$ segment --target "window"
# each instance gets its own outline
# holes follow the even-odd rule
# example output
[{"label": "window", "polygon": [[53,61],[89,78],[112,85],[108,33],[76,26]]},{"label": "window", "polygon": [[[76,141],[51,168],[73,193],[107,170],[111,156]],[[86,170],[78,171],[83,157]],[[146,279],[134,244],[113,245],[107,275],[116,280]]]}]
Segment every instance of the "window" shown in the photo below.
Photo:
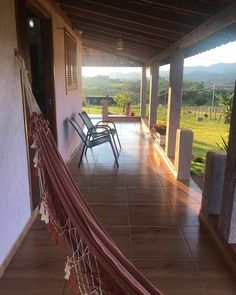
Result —
[{"label": "window", "polygon": [[76,48],[76,41],[70,36],[68,32],[65,31],[65,61],[66,81],[66,89],[67,93],[74,90],[77,90],[77,67]]}]

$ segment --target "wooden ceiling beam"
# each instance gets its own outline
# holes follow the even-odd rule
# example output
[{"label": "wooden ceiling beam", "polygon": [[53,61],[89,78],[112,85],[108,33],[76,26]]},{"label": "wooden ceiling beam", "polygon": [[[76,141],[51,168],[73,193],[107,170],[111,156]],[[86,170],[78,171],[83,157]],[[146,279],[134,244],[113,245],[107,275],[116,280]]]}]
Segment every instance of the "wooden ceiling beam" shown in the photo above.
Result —
[{"label": "wooden ceiling beam", "polygon": [[154,34],[158,36],[161,36],[166,37],[173,40],[177,40],[183,36],[185,34],[182,32],[178,32],[170,31],[158,28],[159,27],[153,27],[145,25],[140,23],[136,23],[129,20],[119,18],[115,18],[111,15],[101,15],[94,11],[89,11],[81,9],[77,7],[71,8],[73,7],[69,7],[66,5],[62,4],[61,7],[64,12],[66,12],[69,17],[74,16],[86,18],[92,20],[96,19],[97,20],[104,23],[105,24],[111,24],[111,23],[119,27],[121,27],[126,28],[145,33],[150,33],[150,31]]},{"label": "wooden ceiling beam", "polygon": [[167,9],[155,9],[149,5],[145,4],[138,0],[136,3],[123,0],[118,1],[102,0],[81,0],[87,2],[95,3],[101,6],[108,7],[112,8],[113,10],[117,10],[121,13],[127,13],[127,11],[137,15],[142,18],[143,16],[155,19],[160,20],[174,24],[184,25],[188,27],[192,27],[197,26],[204,21],[205,17],[199,16],[189,16],[185,14],[179,14],[175,12],[168,11]]},{"label": "wooden ceiling beam", "polygon": [[74,16],[69,15],[73,23],[74,23],[78,28],[80,24],[84,26],[93,26],[103,30],[112,30],[118,34],[120,33],[125,34],[136,37],[141,37],[148,38],[153,40],[157,40],[158,42],[162,42],[168,46],[173,43],[173,39],[169,39],[167,35],[163,36],[159,36],[155,35],[153,31],[149,31],[148,33],[141,32],[136,30],[133,30],[129,28],[117,26],[113,24],[109,23],[105,23],[100,21],[96,19],[87,19],[81,16],[80,17]]},{"label": "wooden ceiling beam", "polygon": [[182,50],[193,45],[202,40],[208,37],[214,33],[236,22],[236,4],[235,2],[217,14],[201,25],[196,29],[182,38],[174,44],[157,55],[148,61],[147,65],[150,65],[154,63],[158,63],[172,54],[176,50]]},{"label": "wooden ceiling beam", "polygon": [[[97,15],[104,16],[110,16],[115,20],[119,20],[131,22],[138,25],[146,26],[150,28],[158,28],[166,32],[175,32],[185,34],[197,27],[190,24],[189,25],[173,23],[162,19],[153,18],[149,16],[145,15],[141,17],[132,11],[127,10],[123,14],[119,9],[117,10],[113,5],[102,6],[99,2],[87,1],[66,0],[58,0],[64,10],[65,7],[72,8],[77,8],[83,11],[96,13]],[[135,11],[135,7],[134,8]]]},{"label": "wooden ceiling beam", "polygon": [[154,46],[160,48],[167,48],[170,44],[166,42],[161,42],[155,39],[148,38],[137,35],[126,33],[119,31],[92,25],[87,24],[82,25],[80,24],[76,26],[78,30],[82,31],[82,35],[86,35],[88,33],[98,34],[107,37],[111,36],[110,37],[118,39],[119,38],[123,39],[125,42],[125,40],[142,44]]},{"label": "wooden ceiling beam", "polygon": [[218,4],[202,3],[200,1],[194,0],[180,0],[182,1],[176,0],[153,0],[155,1],[149,0],[140,0],[147,5],[153,5],[153,7],[160,8],[165,8],[173,10],[177,13],[182,13],[184,12],[190,14],[205,16],[209,17],[217,13],[221,10],[222,10],[223,6]]}]

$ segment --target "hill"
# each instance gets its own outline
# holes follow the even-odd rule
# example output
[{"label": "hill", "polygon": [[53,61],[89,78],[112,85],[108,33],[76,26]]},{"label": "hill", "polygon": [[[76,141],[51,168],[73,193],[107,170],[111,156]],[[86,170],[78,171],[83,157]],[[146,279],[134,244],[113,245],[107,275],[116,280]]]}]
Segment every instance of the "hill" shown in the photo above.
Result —
[{"label": "hill", "polygon": [[[185,67],[184,70],[184,80],[203,81],[212,81],[219,82],[232,81],[236,80],[236,63],[230,64],[223,63],[219,63],[207,67],[207,66]],[[141,74],[137,72],[125,73],[115,72],[108,75],[110,79],[131,80],[135,81],[140,80],[141,76]],[[166,78],[169,76],[169,71],[160,71],[160,76]]]}]

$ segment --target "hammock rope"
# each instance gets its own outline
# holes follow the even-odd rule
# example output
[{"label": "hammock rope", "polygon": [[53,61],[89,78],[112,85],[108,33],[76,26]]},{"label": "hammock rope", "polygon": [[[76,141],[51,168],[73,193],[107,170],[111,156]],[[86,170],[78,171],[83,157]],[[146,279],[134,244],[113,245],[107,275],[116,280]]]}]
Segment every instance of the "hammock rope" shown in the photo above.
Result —
[{"label": "hammock rope", "polygon": [[33,139],[33,145],[30,147],[35,150],[35,154],[33,162],[37,173],[41,198],[40,207],[41,220],[47,224],[48,228],[58,245],[60,239],[65,244],[67,255],[65,262],[65,279],[70,282],[70,287],[74,289],[74,294],[89,295],[162,295],[162,293],[149,282],[129,261],[110,238],[107,234],[75,184],[73,179],[68,171],[55,143],[47,122],[43,117],[35,99],[32,91],[24,61],[22,57],[18,56],[25,96],[30,115],[30,135]]}]

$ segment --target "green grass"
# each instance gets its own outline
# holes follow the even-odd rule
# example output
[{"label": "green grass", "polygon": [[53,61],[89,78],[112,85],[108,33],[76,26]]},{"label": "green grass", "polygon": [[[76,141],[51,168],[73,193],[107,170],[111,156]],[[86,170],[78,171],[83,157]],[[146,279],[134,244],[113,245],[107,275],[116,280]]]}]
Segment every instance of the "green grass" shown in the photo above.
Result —
[{"label": "green grass", "polygon": [[[182,114],[181,119],[181,128],[186,128],[192,130],[194,134],[193,151],[193,158],[191,168],[191,173],[197,175],[203,175],[205,162],[206,152],[209,150],[216,150],[220,148],[216,144],[222,145],[222,137],[228,140],[229,125],[223,123],[216,119],[204,118],[204,122],[197,122],[197,118],[191,114]],[[91,114],[101,114],[102,111],[101,106],[91,106],[89,107],[83,107],[84,110]],[[123,114],[122,109],[115,106],[109,106],[109,114]],[[158,109],[158,113],[157,116],[158,120],[166,120],[166,109]],[[132,106],[132,110],[134,111],[136,115],[139,115],[139,106]],[[148,105],[147,108],[148,111]]]},{"label": "green grass", "polygon": [[[90,105],[92,106],[83,106],[83,110],[90,114],[102,114],[102,107],[100,106]],[[124,114],[124,113],[121,107],[119,107],[112,105],[114,106],[109,106],[109,114],[112,115],[120,115]],[[135,105],[131,106],[131,112],[132,110],[135,114],[135,115],[139,116],[140,112],[139,107],[138,105]]]},{"label": "green grass", "polygon": [[[229,125],[223,123],[218,120],[208,118],[204,118],[204,122],[197,122],[197,118],[191,114],[182,114],[181,119],[180,128],[186,128],[192,130],[194,135],[193,150],[193,158],[191,168],[191,173],[195,175],[203,175],[204,171],[205,160],[207,151],[212,150],[217,150],[220,148],[216,145],[218,144],[222,147],[222,137],[228,140]],[[166,109],[160,109],[157,116],[159,120],[166,120]],[[201,164],[198,160],[202,159]],[[199,157],[201,159],[195,159]]]}]

